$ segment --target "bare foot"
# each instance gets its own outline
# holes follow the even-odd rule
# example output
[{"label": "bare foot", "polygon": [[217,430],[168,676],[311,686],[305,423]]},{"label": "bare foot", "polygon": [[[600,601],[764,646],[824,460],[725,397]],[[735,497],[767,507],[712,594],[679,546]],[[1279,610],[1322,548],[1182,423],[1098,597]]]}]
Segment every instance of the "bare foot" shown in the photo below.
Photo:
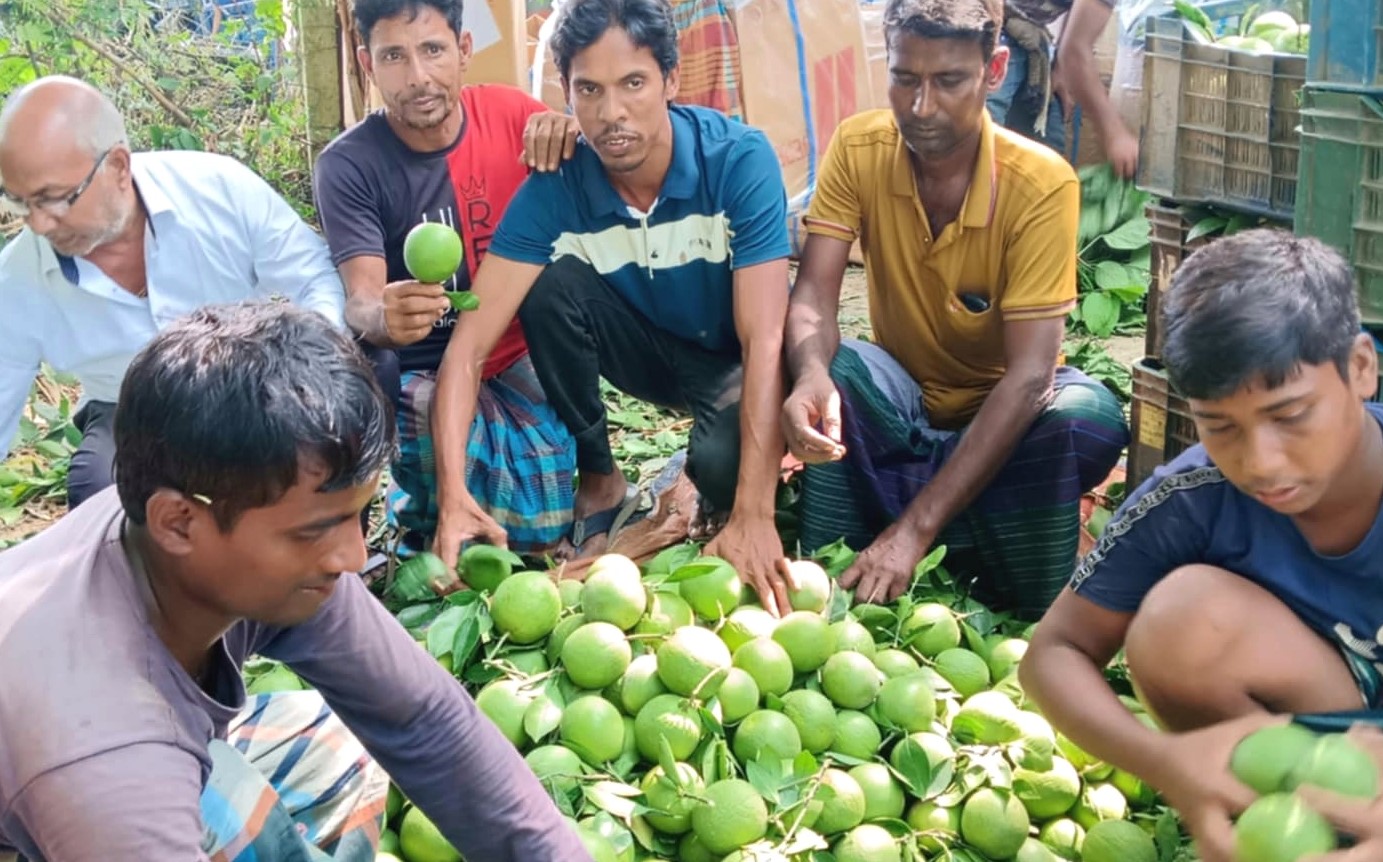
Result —
[{"label": "bare foot", "polygon": [[[620,505],[625,501],[628,483],[622,472],[615,470],[608,474],[582,473],[573,504],[573,520],[579,520]],[[569,538],[564,539],[553,554],[554,558],[560,561],[602,554],[608,545],[607,534],[602,532],[588,535],[580,547],[576,547]]]}]

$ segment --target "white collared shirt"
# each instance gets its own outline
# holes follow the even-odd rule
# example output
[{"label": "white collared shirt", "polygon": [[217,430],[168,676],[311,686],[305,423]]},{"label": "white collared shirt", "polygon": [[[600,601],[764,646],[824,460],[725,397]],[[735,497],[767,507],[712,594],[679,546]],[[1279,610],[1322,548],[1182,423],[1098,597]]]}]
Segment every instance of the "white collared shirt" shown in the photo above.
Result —
[{"label": "white collared shirt", "polygon": [[115,402],[129,362],[156,334],[174,320],[205,305],[278,296],[321,313],[344,328],[345,291],[324,242],[268,184],[247,167],[230,157],[193,151],[164,151],[133,154],[133,178],[149,217],[145,237],[147,296],[139,299],[120,287],[96,266],[81,258],[60,259],[49,243],[26,228],[0,252],[0,460],[7,454],[30,389],[42,362],[79,378],[83,401]]}]

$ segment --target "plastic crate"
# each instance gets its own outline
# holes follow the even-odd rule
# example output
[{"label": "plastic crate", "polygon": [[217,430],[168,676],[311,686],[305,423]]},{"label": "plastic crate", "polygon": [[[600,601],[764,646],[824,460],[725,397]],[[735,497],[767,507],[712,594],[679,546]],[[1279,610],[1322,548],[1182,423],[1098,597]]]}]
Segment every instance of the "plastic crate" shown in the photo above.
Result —
[{"label": "plastic crate", "polygon": [[1146,327],[1145,350],[1148,358],[1160,360],[1163,341],[1163,334],[1160,317],[1161,297],[1170,286],[1173,275],[1183,259],[1193,251],[1210,241],[1210,237],[1198,237],[1188,243],[1186,238],[1193,224],[1181,208],[1165,202],[1151,201],[1146,208],[1146,216],[1150,224],[1151,254],[1151,280],[1146,301]]},{"label": "plastic crate", "polygon": [[1359,301],[1364,322],[1383,325],[1383,103],[1376,98],[1356,93],[1309,88],[1304,92],[1302,118],[1302,155],[1295,227],[1298,234],[1316,237],[1344,252],[1354,266],[1359,284]]},{"label": "plastic crate", "polygon": [[[1299,119],[1298,94],[1305,82],[1307,57],[1283,54],[1252,54],[1215,45],[1202,45],[1191,37],[1179,15],[1169,12],[1146,19],[1143,91],[1143,129],[1138,184],[1149,193],[1186,202],[1209,203],[1276,218],[1290,218],[1294,208],[1300,146],[1297,131]],[[1252,4],[1236,0],[1224,0],[1201,7],[1223,33],[1231,31]]]},{"label": "plastic crate", "polygon": [[1135,488],[1152,475],[1154,469],[1198,442],[1198,435],[1187,404],[1170,386],[1165,371],[1156,359],[1146,358],[1134,363],[1132,370],[1131,441],[1128,453],[1127,483],[1130,489]]},{"label": "plastic crate", "polygon": [[1383,88],[1383,72],[1377,59],[1383,51],[1383,0],[1311,0],[1309,18],[1311,28],[1307,72],[1307,84],[1328,85],[1336,89],[1375,90]]}]

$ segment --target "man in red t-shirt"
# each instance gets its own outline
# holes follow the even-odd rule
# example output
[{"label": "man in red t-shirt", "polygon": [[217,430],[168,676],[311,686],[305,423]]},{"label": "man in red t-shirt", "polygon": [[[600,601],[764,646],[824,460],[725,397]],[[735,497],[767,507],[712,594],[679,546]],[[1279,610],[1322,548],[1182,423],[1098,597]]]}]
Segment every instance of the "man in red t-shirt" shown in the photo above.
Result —
[{"label": "man in red t-shirt", "polygon": [[[472,47],[470,33],[463,29],[461,0],[355,0],[354,15],[364,42],[359,59],[386,105],[334,140],[320,155],[314,175],[315,198],[324,232],[348,295],[346,319],[378,367],[397,362],[400,382],[394,395],[401,453],[392,470],[389,516],[407,531],[406,547],[427,548],[436,522],[435,465],[432,453],[430,411],[435,376],[456,317],[443,290],[467,290],[510,198],[532,168],[553,168],[575,145],[575,123],[514,88],[496,85],[462,86]],[[489,356],[484,369],[485,386],[467,454],[467,485],[482,508],[490,530],[483,538],[522,551],[545,551],[570,530],[574,452],[571,435],[547,404],[530,362],[517,319]],[[445,284],[422,284],[412,279],[402,259],[407,232],[423,221],[453,226],[463,239],[464,262]]]}]

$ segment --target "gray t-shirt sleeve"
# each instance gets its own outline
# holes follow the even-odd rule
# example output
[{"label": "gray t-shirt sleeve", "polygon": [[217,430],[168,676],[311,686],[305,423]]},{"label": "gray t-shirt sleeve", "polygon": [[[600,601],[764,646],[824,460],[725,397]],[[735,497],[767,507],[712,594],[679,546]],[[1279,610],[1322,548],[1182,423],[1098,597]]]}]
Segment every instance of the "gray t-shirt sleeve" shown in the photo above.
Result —
[{"label": "gray t-shirt sleeve", "polygon": [[34,846],[17,848],[27,856],[65,862],[103,862],[120,859],[163,859],[201,862],[208,859],[200,844],[204,831],[200,814],[201,764],[192,754],[167,744],[143,743],[110,750],[49,771],[33,780],[15,797],[8,816],[19,820]]},{"label": "gray t-shirt sleeve", "polygon": [[429,657],[354,575],[345,575],[317,615],[304,624],[280,632],[258,648],[260,653],[286,663],[317,689],[406,795],[422,809],[469,862],[526,862],[530,860],[590,860],[588,853],[517,751],[477,707],[458,682]]},{"label": "gray t-shirt sleeve", "polygon": [[361,168],[345,155],[328,149],[318,158],[313,175],[314,198],[323,233],[330,250],[332,263],[339,266],[345,261],[358,256],[385,257],[385,236],[378,190],[365,176]]}]

